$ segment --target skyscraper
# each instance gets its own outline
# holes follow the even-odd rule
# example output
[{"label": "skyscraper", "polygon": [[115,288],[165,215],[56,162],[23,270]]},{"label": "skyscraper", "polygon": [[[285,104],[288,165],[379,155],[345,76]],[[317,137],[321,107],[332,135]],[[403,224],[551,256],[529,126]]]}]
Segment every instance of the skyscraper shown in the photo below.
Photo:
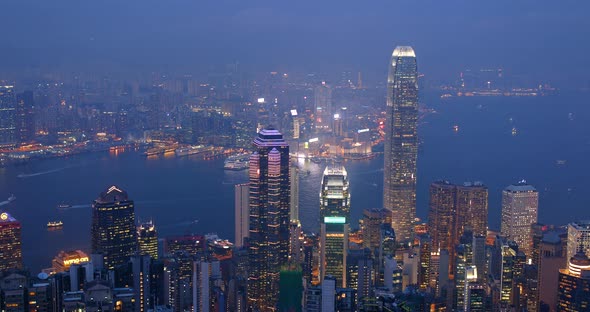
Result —
[{"label": "skyscraper", "polygon": [[532,258],[532,247],[533,241],[531,225],[537,222],[538,212],[538,192],[534,187],[528,184],[523,180],[516,184],[511,185],[504,189],[502,193],[502,207],[501,234],[515,241],[519,247],[519,250],[523,251],[528,258]]},{"label": "skyscraper", "polygon": [[465,229],[470,228],[474,235],[487,235],[488,217],[488,188],[480,182],[467,182],[462,185],[457,185],[457,198],[456,202],[458,217],[458,229],[457,233],[460,237]]},{"label": "skyscraper", "polygon": [[250,157],[249,178],[249,199],[250,213],[249,236],[249,263],[248,296],[249,304],[254,310],[267,311],[275,309],[278,297],[278,287],[280,268],[288,262],[289,244],[290,203],[289,154],[289,147],[280,132],[274,129],[262,129],[253,143],[255,150]]},{"label": "skyscraper", "polygon": [[330,130],[330,128],[332,117],[332,91],[331,86],[327,85],[325,81],[322,81],[321,85],[316,86],[314,90],[314,102],[315,126],[316,132],[326,132]]},{"label": "skyscraper", "polygon": [[431,184],[430,189],[430,205],[428,225],[428,231],[432,238],[434,249],[448,250],[450,257],[449,269],[451,274],[454,274],[456,256],[456,247],[465,231],[468,231],[478,237],[484,237],[487,233],[488,194],[487,187],[480,182],[467,182],[462,185],[456,185],[446,181],[439,181]]},{"label": "skyscraper", "polygon": [[144,223],[140,224],[137,228],[138,250],[141,254],[145,254],[149,255],[152,259],[157,260],[158,258],[158,238],[156,229],[154,223],[151,221]]},{"label": "skyscraper", "polygon": [[0,86],[0,147],[14,146],[17,142],[16,123],[16,99],[14,91],[13,86],[3,85],[5,86]]},{"label": "skyscraper", "polygon": [[399,46],[394,49],[390,63],[387,86],[387,103],[385,135],[384,193],[383,206],[393,212],[392,225],[399,241],[410,241],[412,234],[413,224],[416,214],[416,166],[418,146],[417,131],[418,109],[418,90],[416,54],[410,46]]},{"label": "skyscraper", "polygon": [[151,285],[150,279],[151,273],[150,274],[151,258],[149,254],[145,254],[143,255],[135,255],[130,258],[132,270],[134,294],[135,304],[134,302],[136,312],[144,312],[153,307],[153,299],[151,295],[150,285]]},{"label": "skyscraper", "polygon": [[249,211],[249,186],[246,182],[245,184],[241,184],[235,185],[234,195],[235,215],[235,246],[239,248],[244,245],[244,239],[248,237],[249,227],[249,220],[250,216]]},{"label": "skyscraper", "polygon": [[137,251],[137,234],[135,222],[134,204],[133,201],[128,199],[128,194],[116,186],[112,186],[106,190],[94,201],[92,209],[91,244],[93,254],[102,254],[104,258],[104,262],[105,268],[111,269],[128,262],[130,257]]},{"label": "skyscraper", "polygon": [[23,267],[22,258],[21,235],[21,223],[7,213],[4,212],[0,214],[0,271],[11,269],[19,269]]}]

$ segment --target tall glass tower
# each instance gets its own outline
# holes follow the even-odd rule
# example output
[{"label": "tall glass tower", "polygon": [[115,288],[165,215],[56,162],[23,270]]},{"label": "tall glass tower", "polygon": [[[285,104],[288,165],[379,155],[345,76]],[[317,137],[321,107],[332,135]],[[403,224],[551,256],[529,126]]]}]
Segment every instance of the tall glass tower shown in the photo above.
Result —
[{"label": "tall glass tower", "polygon": [[94,201],[92,209],[91,241],[92,253],[102,254],[104,258],[104,264],[106,268],[113,269],[118,266],[128,263],[129,259],[137,250],[137,233],[135,221],[134,202],[128,198],[128,193],[115,186],[112,186],[108,189],[100,194],[99,198]]},{"label": "tall glass tower", "polygon": [[330,275],[335,279],[337,287],[346,287],[346,256],[348,248],[348,237],[350,218],[350,200],[349,183],[347,173],[343,166],[328,166],[324,170],[320,194],[321,237],[320,250],[320,268],[321,280]]},{"label": "tall glass tower", "polygon": [[399,241],[403,242],[411,239],[416,211],[416,166],[418,146],[417,134],[418,104],[417,61],[414,50],[408,46],[399,46],[394,49],[389,66],[387,89],[387,112],[385,133],[384,168],[384,196],[383,207],[392,211],[392,225]]},{"label": "tall glass tower", "polygon": [[264,311],[274,311],[278,300],[279,278],[281,266],[288,264],[289,246],[290,203],[289,147],[279,131],[272,129],[262,129],[253,143],[255,151],[250,157],[249,176],[249,207],[250,211],[248,256],[249,262],[248,295],[249,305],[253,310]]}]

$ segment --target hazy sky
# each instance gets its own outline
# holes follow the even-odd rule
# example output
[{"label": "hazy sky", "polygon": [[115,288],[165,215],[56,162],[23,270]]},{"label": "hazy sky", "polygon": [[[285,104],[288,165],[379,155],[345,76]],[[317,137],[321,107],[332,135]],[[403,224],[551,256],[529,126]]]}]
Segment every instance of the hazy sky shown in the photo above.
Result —
[{"label": "hazy sky", "polygon": [[0,24],[3,30],[0,48],[0,67],[14,69],[29,65],[85,68],[100,65],[129,69],[148,69],[160,67],[193,70],[203,70],[212,64],[223,64],[238,60],[242,63],[262,69],[320,70],[360,69],[378,74],[385,69],[391,50],[397,45],[413,45],[418,54],[420,70],[430,76],[445,76],[466,66],[501,66],[515,71],[550,77],[560,81],[589,81],[590,55],[590,1],[557,0],[553,1],[444,1],[376,0],[354,1],[276,1],[134,0],[65,0],[11,1],[5,0],[0,11]]}]

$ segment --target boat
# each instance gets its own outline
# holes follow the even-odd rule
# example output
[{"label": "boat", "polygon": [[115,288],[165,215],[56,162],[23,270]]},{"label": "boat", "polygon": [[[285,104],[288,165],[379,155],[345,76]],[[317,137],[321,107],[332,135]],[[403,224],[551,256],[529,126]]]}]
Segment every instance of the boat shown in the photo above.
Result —
[{"label": "boat", "polygon": [[556,160],[556,164],[559,165],[564,165],[566,164],[566,160]]},{"label": "boat", "polygon": [[63,222],[61,221],[51,221],[47,223],[47,227],[50,228],[61,228],[63,226]]},{"label": "boat", "polygon": [[517,130],[514,126],[512,129],[512,135],[515,136],[517,135]]},{"label": "boat", "polygon": [[16,201],[16,196],[13,194],[11,194],[7,201],[10,202],[14,201],[15,199]]},{"label": "boat", "polygon": [[175,150],[175,154],[179,157],[183,156],[187,156],[204,153],[207,152],[211,152],[215,149],[212,147],[208,147],[201,145],[197,145],[199,146],[191,146],[179,148]]},{"label": "boat", "polygon": [[454,132],[458,132],[459,130],[459,126],[458,125],[454,125],[453,128]]},{"label": "boat", "polygon": [[226,170],[230,170],[237,171],[247,169],[249,166],[249,161],[250,153],[241,153],[243,154],[239,154],[231,156],[226,159],[224,163],[224,169]]},{"label": "boat", "polygon": [[71,208],[71,205],[69,204],[64,203],[60,204],[56,207],[59,209],[64,209]]}]

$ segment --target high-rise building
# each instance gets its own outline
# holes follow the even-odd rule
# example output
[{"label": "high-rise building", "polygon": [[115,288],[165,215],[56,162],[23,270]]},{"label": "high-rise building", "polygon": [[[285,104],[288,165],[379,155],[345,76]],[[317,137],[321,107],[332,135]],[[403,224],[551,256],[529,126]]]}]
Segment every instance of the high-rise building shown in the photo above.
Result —
[{"label": "high-rise building", "polygon": [[477,236],[487,236],[488,197],[488,192],[487,187],[480,182],[467,182],[462,185],[454,185],[447,181],[439,181],[431,184],[430,189],[430,207],[428,225],[429,232],[432,237],[435,248],[445,249],[452,253],[464,231],[468,230]]},{"label": "high-rise building", "polygon": [[568,267],[559,271],[558,302],[557,311],[565,311],[569,312],[586,311],[590,310],[590,260],[582,251],[576,254],[569,260]]},{"label": "high-rise building", "polygon": [[430,206],[428,222],[428,230],[431,237],[434,249],[447,250],[450,254],[454,254],[454,249],[458,241],[456,225],[456,186],[446,181],[432,183],[430,186]]},{"label": "high-rise building", "polygon": [[17,139],[19,143],[29,142],[34,138],[35,132],[34,107],[34,97],[32,91],[26,91],[17,95],[16,98],[17,102],[16,113],[16,123]]},{"label": "high-rise building", "polygon": [[249,259],[248,298],[250,307],[262,311],[274,310],[278,299],[279,275],[281,266],[288,264],[289,244],[290,204],[289,147],[280,132],[274,129],[262,129],[254,142],[255,150],[250,158],[249,173],[249,201],[250,213],[249,236]]},{"label": "high-rise building", "polygon": [[22,260],[21,231],[21,223],[7,213],[4,212],[0,214],[0,271],[11,269],[21,269],[23,266]]},{"label": "high-rise building", "polygon": [[590,219],[585,221],[579,221],[568,224],[568,229],[567,252],[566,259],[571,259],[579,250],[583,251],[590,258]]},{"label": "high-rise building", "polygon": [[330,275],[336,280],[336,286],[345,288],[346,284],[346,256],[348,248],[348,238],[350,214],[350,196],[348,176],[346,169],[342,166],[327,166],[324,171],[323,176],[320,194],[320,208],[321,230],[320,255],[320,277],[323,282],[324,277]]},{"label": "high-rise building", "polygon": [[[547,305],[552,312],[554,311],[557,306],[557,295],[555,291],[555,285],[558,285],[559,270],[565,267],[567,261],[565,255],[564,240],[560,237],[561,235],[553,231],[550,231],[544,234],[539,246],[538,273],[538,297],[539,304]],[[541,311],[538,307],[537,311]]]},{"label": "high-rise building", "polygon": [[417,131],[418,109],[418,78],[416,56],[414,50],[408,46],[399,46],[394,49],[389,66],[389,70],[387,86],[387,112],[385,132],[384,173],[384,207],[392,211],[393,215],[392,225],[399,241],[407,241],[411,239],[414,220],[416,215],[416,167],[418,146]]},{"label": "high-rise building", "polygon": [[314,90],[314,116],[315,126],[316,132],[328,132],[330,128],[332,116],[332,88],[323,81],[320,85],[316,86]]},{"label": "high-rise building", "polygon": [[154,302],[151,294],[150,285],[151,287],[150,278],[151,274],[150,269],[152,261],[150,254],[145,254],[143,255],[135,255],[130,258],[132,269],[134,296],[135,312],[144,312],[153,307]]},{"label": "high-rise building", "polygon": [[128,198],[128,194],[116,186],[112,186],[106,190],[94,201],[92,209],[91,242],[92,254],[103,254],[105,268],[112,269],[119,265],[126,264],[137,249],[137,234],[135,222],[134,202]]},{"label": "high-rise building", "polygon": [[145,254],[149,255],[152,259],[157,260],[158,258],[158,237],[155,224],[151,221],[140,224],[137,228],[138,250],[140,254]]},{"label": "high-rise building", "polygon": [[531,225],[537,222],[538,212],[538,192],[534,187],[528,184],[523,180],[516,184],[511,185],[504,189],[502,193],[502,207],[501,234],[506,237],[516,242],[520,250],[524,252],[527,258],[532,258],[532,247],[533,241]]},{"label": "high-rise building", "polygon": [[13,86],[3,85],[5,86],[0,86],[0,147],[7,147],[14,146],[17,142],[16,117],[16,99]]},{"label": "high-rise building", "polygon": [[235,186],[235,199],[234,203],[235,207],[235,246],[239,248],[244,245],[244,239],[248,237],[249,227],[249,220],[250,216],[249,211],[249,186],[246,182],[245,184],[239,184]]}]

